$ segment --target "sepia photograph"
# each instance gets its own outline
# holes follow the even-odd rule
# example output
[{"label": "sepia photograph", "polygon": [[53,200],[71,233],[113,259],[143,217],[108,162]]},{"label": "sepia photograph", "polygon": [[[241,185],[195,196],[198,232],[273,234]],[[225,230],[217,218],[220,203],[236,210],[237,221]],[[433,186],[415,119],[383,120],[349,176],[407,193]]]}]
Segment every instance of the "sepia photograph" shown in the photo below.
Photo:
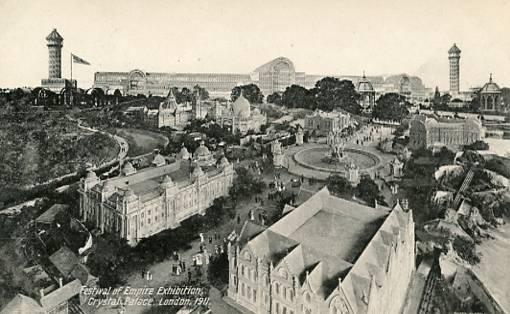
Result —
[{"label": "sepia photograph", "polygon": [[144,0],[0,0],[0,314],[510,314],[510,25],[510,0],[317,0]]}]

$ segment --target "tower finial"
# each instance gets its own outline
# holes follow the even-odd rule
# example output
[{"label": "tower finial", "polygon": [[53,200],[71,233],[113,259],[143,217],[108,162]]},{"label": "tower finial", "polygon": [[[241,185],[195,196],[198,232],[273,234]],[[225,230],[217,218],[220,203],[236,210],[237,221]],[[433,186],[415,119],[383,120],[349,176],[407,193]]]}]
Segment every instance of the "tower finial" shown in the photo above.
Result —
[{"label": "tower finial", "polygon": [[489,82],[492,83],[492,73],[490,73],[490,78]]},{"label": "tower finial", "polygon": [[365,72],[365,70],[363,70],[363,79],[366,79]]}]

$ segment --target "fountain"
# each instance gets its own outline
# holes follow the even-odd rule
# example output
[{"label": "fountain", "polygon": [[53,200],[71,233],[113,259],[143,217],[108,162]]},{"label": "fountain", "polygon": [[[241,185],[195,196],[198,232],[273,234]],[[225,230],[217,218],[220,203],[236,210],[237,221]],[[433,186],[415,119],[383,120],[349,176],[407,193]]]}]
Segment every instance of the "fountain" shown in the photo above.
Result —
[{"label": "fountain", "polygon": [[349,157],[345,151],[345,139],[340,136],[342,135],[338,132],[332,133],[334,132],[329,132],[327,139],[327,143],[329,147],[329,151],[326,154],[324,161],[330,164],[344,164],[342,165],[353,163],[352,158]]}]

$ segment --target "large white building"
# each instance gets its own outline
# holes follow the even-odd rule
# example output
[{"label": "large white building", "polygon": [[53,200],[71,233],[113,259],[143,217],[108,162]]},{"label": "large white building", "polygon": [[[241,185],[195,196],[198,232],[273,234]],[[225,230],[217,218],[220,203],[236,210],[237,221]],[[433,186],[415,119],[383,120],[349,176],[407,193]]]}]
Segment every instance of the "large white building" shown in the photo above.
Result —
[{"label": "large white building", "polygon": [[465,145],[468,145],[480,140],[483,138],[483,129],[481,121],[475,118],[459,119],[449,119],[429,117],[422,115],[417,115],[410,121],[409,146],[413,149],[426,148],[444,146],[452,148],[459,148]]},{"label": "large white building", "polygon": [[214,112],[211,116],[215,119],[216,122],[222,126],[228,125],[231,127],[232,133],[239,132],[242,134],[246,134],[250,130],[257,132],[259,132],[261,126],[267,122],[267,116],[264,114],[257,108],[252,109],[249,101],[241,94],[232,104],[227,103],[227,106],[220,106],[217,102],[214,106]]},{"label": "large white building", "polygon": [[155,156],[152,167],[137,171],[129,162],[124,165],[121,176],[101,181],[92,171],[81,182],[79,190],[80,196],[80,213],[82,220],[90,222],[98,229],[116,234],[121,238],[126,239],[130,245],[134,245],[141,239],[155,234],[166,229],[172,229],[178,227],[180,222],[196,214],[205,214],[205,209],[212,205],[214,199],[227,195],[233,181],[234,171],[233,167],[224,156],[216,165],[208,166],[201,166],[203,160],[209,160],[211,156],[205,156],[206,152],[201,145],[194,155],[202,158],[199,163],[192,162],[189,153],[183,148],[177,161],[167,164],[164,158],[159,154]]},{"label": "large white building", "polygon": [[372,208],[332,196],[326,187],[267,229],[248,222],[244,226],[235,243],[230,245],[228,250],[229,266],[229,276],[228,297],[247,312],[255,313],[302,314],[326,314],[401,313],[415,266],[415,247],[414,224],[411,211],[406,212],[398,205],[391,210],[387,208]]},{"label": "large white building", "polygon": [[311,134],[313,133],[319,136],[327,136],[330,132],[335,133],[339,132],[350,124],[350,114],[346,113],[336,112],[338,111],[326,112],[317,110],[312,113],[305,116],[304,123],[304,129]]}]

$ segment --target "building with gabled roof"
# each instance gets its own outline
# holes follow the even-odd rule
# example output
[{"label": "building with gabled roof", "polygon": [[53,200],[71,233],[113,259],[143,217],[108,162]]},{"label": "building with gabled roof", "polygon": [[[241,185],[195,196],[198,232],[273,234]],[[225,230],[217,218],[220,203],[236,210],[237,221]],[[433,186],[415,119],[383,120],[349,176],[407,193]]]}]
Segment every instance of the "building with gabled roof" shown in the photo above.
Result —
[{"label": "building with gabled roof", "polygon": [[244,227],[236,242],[229,244],[228,252],[229,262],[229,275],[228,298],[248,312],[257,313],[318,313],[399,313],[405,302],[407,290],[415,265],[414,223],[411,211],[406,212],[398,204],[392,209],[383,207],[373,208],[333,196],[324,188],[265,230],[249,228],[253,233],[246,236]]},{"label": "building with gabled roof", "polygon": [[484,131],[480,120],[476,118],[456,119],[445,119],[437,117],[431,117],[424,115],[416,115],[410,120],[409,146],[413,149],[436,147],[447,147],[456,149],[473,143],[482,139],[484,135]]},{"label": "building with gabled roof", "polygon": [[29,297],[22,294],[17,294],[0,312],[0,314],[23,314],[27,313],[36,314],[41,314],[45,313],[44,309],[33,299]]},{"label": "building with gabled roof", "polygon": [[82,287],[82,283],[77,279],[73,279],[69,281],[65,280],[61,277],[55,278],[51,278],[45,270],[39,265],[24,269],[23,276],[23,289],[25,294],[18,293],[0,312],[0,314],[29,314],[43,313],[60,314],[69,313],[70,304],[80,304],[80,294]]},{"label": "building with gabled roof", "polygon": [[[129,174],[125,173],[118,177],[101,180],[93,173],[89,173],[81,182],[80,189],[80,213],[82,220],[90,222],[98,229],[116,234],[120,237],[126,239],[130,245],[136,245],[140,239],[151,236],[164,230],[178,227],[180,222],[196,214],[205,214],[205,209],[211,206],[215,198],[227,195],[233,181],[234,171],[233,166],[226,158],[222,158],[216,163],[201,164],[202,160],[197,163],[187,159],[180,159],[170,163],[166,163],[165,158],[158,154],[152,163],[152,167],[141,169]],[[200,156],[205,158],[209,156]]]}]

